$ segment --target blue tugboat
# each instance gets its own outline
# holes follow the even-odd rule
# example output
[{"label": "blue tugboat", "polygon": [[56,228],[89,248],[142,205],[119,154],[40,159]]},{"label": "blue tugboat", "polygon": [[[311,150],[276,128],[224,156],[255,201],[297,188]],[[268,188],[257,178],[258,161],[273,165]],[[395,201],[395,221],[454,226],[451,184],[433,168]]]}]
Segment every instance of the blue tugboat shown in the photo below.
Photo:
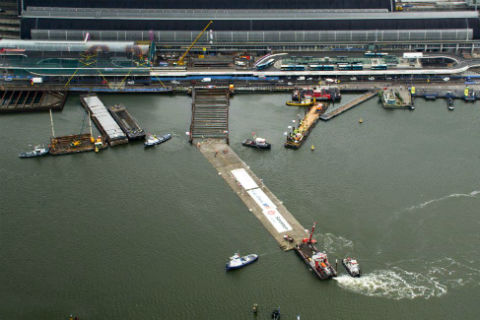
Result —
[{"label": "blue tugboat", "polygon": [[49,153],[49,149],[50,148],[38,145],[34,147],[35,148],[31,151],[21,152],[19,155],[20,158],[27,158],[38,157],[43,156]]},{"label": "blue tugboat", "polygon": [[236,253],[231,257],[229,258],[229,262],[227,262],[226,267],[226,271],[232,270],[239,269],[254,262],[258,260],[258,255],[256,254],[250,254],[246,256],[240,257],[238,253]]},{"label": "blue tugboat", "polygon": [[146,136],[144,144],[145,148],[154,146],[158,144],[160,144],[166,141],[171,139],[172,135],[171,134],[167,134],[159,138],[155,135],[152,135],[150,134]]}]

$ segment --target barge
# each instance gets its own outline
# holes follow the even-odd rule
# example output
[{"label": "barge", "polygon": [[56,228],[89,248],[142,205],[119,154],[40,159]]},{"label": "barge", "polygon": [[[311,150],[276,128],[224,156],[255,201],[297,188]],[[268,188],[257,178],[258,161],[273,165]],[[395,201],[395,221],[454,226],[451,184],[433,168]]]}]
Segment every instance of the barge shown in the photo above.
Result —
[{"label": "barge", "polygon": [[322,252],[315,247],[315,243],[316,241],[312,239],[313,233],[315,229],[316,223],[314,223],[309,238],[303,239],[303,241],[295,246],[295,251],[297,254],[313,272],[319,279],[324,280],[330,279],[336,276],[337,272],[333,266],[329,263],[328,258],[326,253]]},{"label": "barge", "polygon": [[102,102],[96,94],[90,94],[88,95],[82,95],[80,99],[83,106],[87,111],[101,133],[102,135],[109,144],[111,146],[128,143],[128,138],[119,126],[112,117]]},{"label": "barge", "polygon": [[136,121],[130,114],[127,110],[125,106],[120,104],[108,107],[108,110],[114,119],[123,131],[127,136],[129,141],[145,139],[145,131],[140,127]]},{"label": "barge", "polygon": [[[94,151],[96,148],[95,144],[96,142],[95,138],[89,133],[84,133],[86,134],[71,135],[55,137],[51,137],[49,153],[52,155],[60,155],[76,153]],[[103,142],[102,148],[106,147]]]},{"label": "barge", "polygon": [[318,103],[310,107],[304,118],[300,122],[298,128],[292,128],[291,132],[287,134],[287,138],[284,145],[286,148],[299,149],[304,142],[309,134],[311,130],[317,122],[321,115],[327,109],[325,104]]}]

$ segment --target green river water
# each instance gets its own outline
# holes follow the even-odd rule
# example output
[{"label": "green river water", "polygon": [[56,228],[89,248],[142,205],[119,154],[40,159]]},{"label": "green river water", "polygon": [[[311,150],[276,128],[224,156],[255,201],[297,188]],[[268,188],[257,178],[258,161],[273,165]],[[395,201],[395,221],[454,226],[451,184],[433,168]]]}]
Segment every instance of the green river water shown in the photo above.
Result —
[{"label": "green river water", "polygon": [[[284,252],[197,149],[189,144],[186,137],[191,117],[189,96],[119,95],[99,95],[106,104],[123,103],[142,126],[155,133],[174,133],[171,141],[146,151],[141,143],[110,148],[101,152],[34,159],[18,159],[16,155],[30,144],[47,142],[50,133],[48,113],[0,115],[1,140],[0,193],[0,319],[67,319],[70,313],[82,319],[254,319],[250,309],[253,303],[259,303],[258,319],[270,319],[271,309],[280,306],[283,319],[336,319],[478,319],[480,292],[480,105],[457,102],[455,111],[448,112],[445,101],[428,102],[417,99],[416,111],[384,110],[374,99],[326,123],[319,122],[302,149],[296,151],[283,148],[284,133],[302,109],[284,106],[289,94],[261,95],[237,95],[231,101],[230,118],[231,146],[307,229],[317,220],[317,239],[332,260],[349,255],[359,258],[364,276],[358,280],[348,277],[340,266],[340,277],[330,281],[318,281],[293,252]],[[77,95],[69,95],[64,111],[54,114],[56,135],[80,133],[85,113]],[[237,250],[261,255],[258,262],[242,270],[226,273],[224,269],[226,259]],[[242,147],[239,141],[250,136],[252,131],[273,143],[272,151],[262,152]]]}]

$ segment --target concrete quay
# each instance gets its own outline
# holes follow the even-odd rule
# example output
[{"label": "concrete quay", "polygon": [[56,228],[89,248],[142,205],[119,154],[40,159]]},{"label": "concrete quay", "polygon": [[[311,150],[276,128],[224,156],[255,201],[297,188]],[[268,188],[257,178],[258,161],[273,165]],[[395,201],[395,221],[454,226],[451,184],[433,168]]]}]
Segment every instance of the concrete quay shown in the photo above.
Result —
[{"label": "concrete quay", "polygon": [[[207,139],[199,142],[196,145],[200,151],[217,170],[219,174],[239,197],[244,203],[252,214],[257,218],[278,243],[280,247],[285,251],[291,250],[305,238],[309,236],[305,229],[295,218],[282,203],[263,183],[229,146],[221,139]],[[239,179],[239,173],[251,178],[251,187],[245,187],[245,180]],[[284,235],[290,236],[294,240],[290,242],[284,239]],[[291,227],[288,231],[278,230],[283,227]],[[259,197],[260,194],[264,196]]]}]

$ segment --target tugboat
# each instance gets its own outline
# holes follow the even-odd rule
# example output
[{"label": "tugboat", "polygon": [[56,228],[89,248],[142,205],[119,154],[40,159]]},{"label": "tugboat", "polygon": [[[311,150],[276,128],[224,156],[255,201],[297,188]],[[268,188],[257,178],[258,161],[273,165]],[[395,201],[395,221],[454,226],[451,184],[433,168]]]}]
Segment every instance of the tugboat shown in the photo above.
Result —
[{"label": "tugboat", "polygon": [[315,98],[305,98],[307,99],[303,99],[300,101],[294,101],[296,100],[288,101],[287,100],[286,105],[290,106],[294,106],[307,107],[311,106],[315,104],[316,100]]},{"label": "tugboat", "polygon": [[271,148],[271,144],[266,142],[266,139],[260,138],[256,137],[258,138],[251,139],[247,139],[242,142],[242,145],[245,146],[260,149],[269,149]]},{"label": "tugboat", "polygon": [[155,145],[160,144],[170,139],[171,139],[172,135],[170,134],[168,134],[161,136],[159,139],[156,135],[148,134],[146,137],[144,144],[145,148],[154,146]]},{"label": "tugboat", "polygon": [[280,318],[280,308],[276,309],[275,308],[272,312],[271,317],[271,319],[275,320],[279,320]]},{"label": "tugboat", "polygon": [[344,259],[343,258],[342,263],[343,265],[349,274],[353,277],[360,277],[361,275],[360,267],[357,260],[353,258],[348,257]]},{"label": "tugboat", "polygon": [[303,239],[302,243],[295,247],[295,251],[303,260],[319,279],[326,280],[336,276],[337,274],[336,270],[331,266],[328,260],[327,254],[318,250],[315,246],[316,241],[311,239],[317,223],[314,223],[309,238]]},{"label": "tugboat", "polygon": [[226,271],[232,270],[239,269],[254,262],[258,260],[258,255],[256,254],[250,254],[246,256],[240,257],[238,253],[236,253],[231,257],[229,258],[229,262],[227,262],[226,267]]},{"label": "tugboat", "polygon": [[27,158],[38,157],[43,156],[49,153],[49,149],[50,148],[39,145],[38,145],[34,147],[32,151],[21,152],[19,155],[19,158]]}]

